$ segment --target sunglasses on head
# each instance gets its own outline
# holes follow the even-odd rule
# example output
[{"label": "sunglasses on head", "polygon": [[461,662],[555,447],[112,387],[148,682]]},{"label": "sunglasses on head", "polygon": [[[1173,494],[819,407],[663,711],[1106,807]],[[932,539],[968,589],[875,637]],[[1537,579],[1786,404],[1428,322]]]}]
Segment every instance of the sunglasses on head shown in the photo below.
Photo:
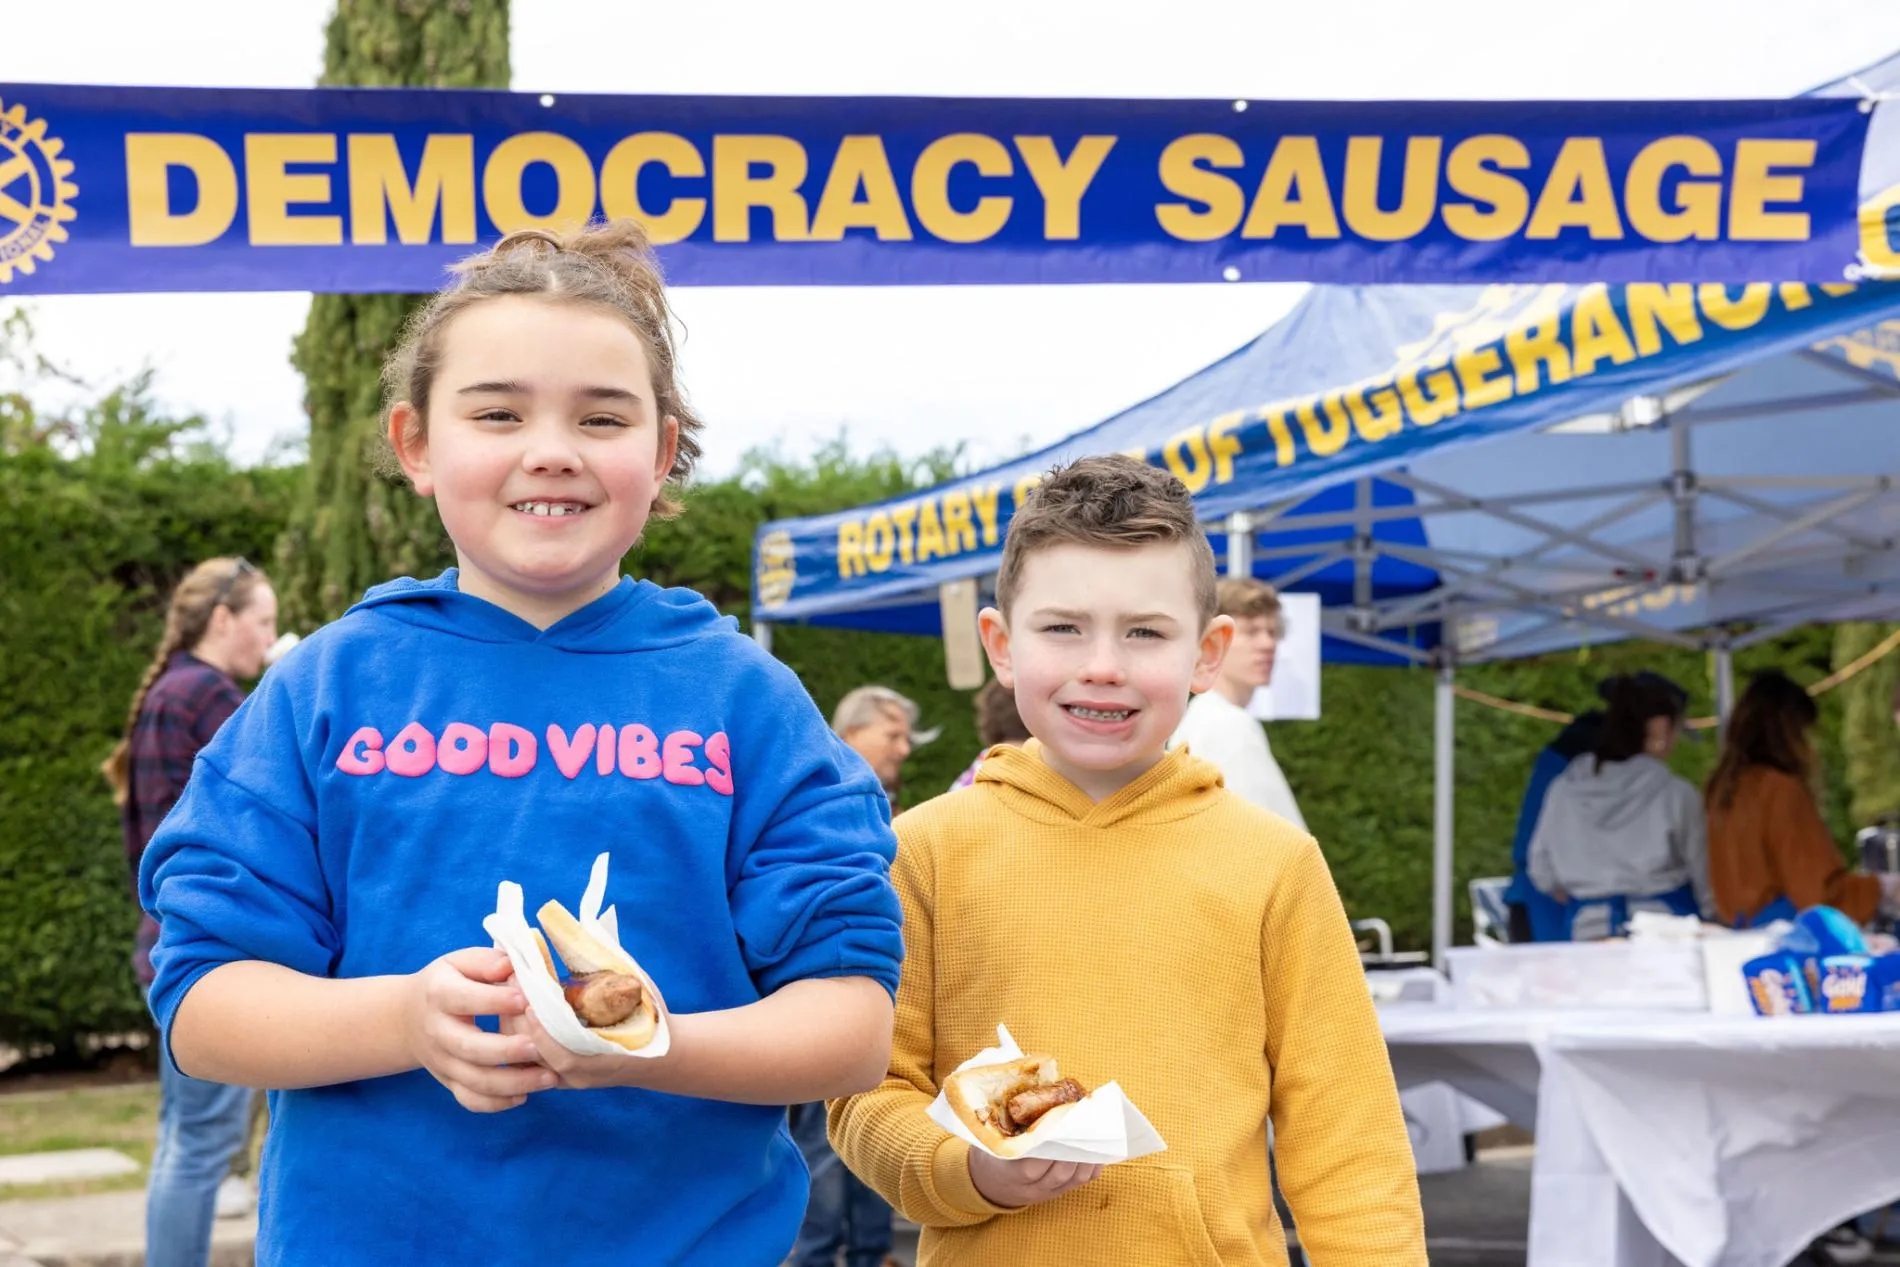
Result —
[{"label": "sunglasses on head", "polygon": [[244,558],[238,557],[230,573],[215,592],[212,609],[225,604],[233,588],[241,577],[248,573],[254,573],[258,570]]}]

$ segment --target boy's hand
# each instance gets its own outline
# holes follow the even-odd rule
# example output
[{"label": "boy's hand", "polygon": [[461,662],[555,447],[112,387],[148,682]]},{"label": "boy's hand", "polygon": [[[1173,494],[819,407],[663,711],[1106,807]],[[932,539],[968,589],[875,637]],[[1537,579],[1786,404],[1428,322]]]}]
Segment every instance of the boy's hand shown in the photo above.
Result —
[{"label": "boy's hand", "polygon": [[1011,1208],[1023,1207],[1051,1199],[1093,1180],[1101,1173],[1102,1165],[1028,1159],[1002,1160],[973,1147],[969,1153],[969,1170],[972,1181],[980,1194],[993,1205]]},{"label": "boy's hand", "polygon": [[474,1112],[499,1112],[523,1104],[528,1093],[554,1086],[554,1076],[538,1064],[539,1056],[532,1040],[520,1034],[490,1034],[475,1026],[472,1018],[480,1016],[514,1017],[526,1011],[526,1001],[512,980],[512,967],[506,955],[491,949],[470,948],[442,956],[409,978],[409,999],[404,1011],[404,1042],[411,1057],[449,1090],[464,1107]]},{"label": "boy's hand", "polygon": [[618,1054],[582,1055],[570,1051],[548,1033],[531,1011],[527,1011],[519,1020],[504,1022],[504,1028],[513,1030],[527,1037],[541,1054],[538,1058],[555,1079],[553,1085],[561,1089],[578,1090],[615,1086],[640,1085],[640,1076],[666,1057],[631,1060]]}]

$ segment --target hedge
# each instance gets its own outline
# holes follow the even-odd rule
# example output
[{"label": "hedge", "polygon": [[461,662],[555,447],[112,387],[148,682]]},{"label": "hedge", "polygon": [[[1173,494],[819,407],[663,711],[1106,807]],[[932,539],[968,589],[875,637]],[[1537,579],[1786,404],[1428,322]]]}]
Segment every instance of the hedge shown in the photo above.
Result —
[{"label": "hedge", "polygon": [[71,461],[42,446],[0,456],[0,695],[0,1008],[0,1043],[69,1045],[80,1034],[121,1032],[145,1024],[128,957],[138,919],[115,809],[98,767],[121,733],[130,697],[161,637],[165,596],[195,561],[221,553],[265,560],[281,527],[289,483],[282,470],[236,471],[210,455],[138,461],[107,446],[90,457]]},{"label": "hedge", "polygon": [[[163,596],[194,560],[219,552],[268,559],[302,470],[236,471],[215,456],[115,451],[109,443],[90,457],[64,458],[41,447],[0,457],[0,739],[0,1043],[71,1043],[82,1034],[119,1031],[143,1022],[127,961],[135,918],[114,809],[95,768],[119,733],[126,704],[159,634]],[[1273,725],[1270,737],[1353,914],[1387,918],[1402,947],[1429,944],[1432,813],[1432,674],[1427,670],[1332,667],[1323,672],[1322,721]],[[954,452],[909,465],[885,455],[854,459],[841,439],[805,465],[755,457],[733,478],[696,487],[683,519],[654,527],[627,567],[664,584],[692,585],[743,618],[753,529],[761,519],[811,513],[884,497],[937,480],[953,467]],[[912,696],[943,737],[915,753],[904,773],[910,803],[943,790],[976,752],[970,695],[945,686],[937,641],[806,627],[780,627],[774,646],[827,712],[849,688],[878,681]],[[1460,938],[1467,936],[1466,880],[1505,872],[1520,792],[1537,749],[1556,731],[1554,725],[1462,702],[1457,705],[1457,887]],[[1709,657],[1644,643],[1462,670],[1458,681],[1507,698],[1571,711],[1592,705],[1595,681],[1614,671],[1646,666],[1672,675],[1692,692],[1694,712],[1713,709]],[[1738,655],[1739,672],[1775,663],[1810,683],[1829,672],[1833,631],[1801,629]],[[1839,741],[1843,692],[1822,698],[1829,821],[1842,839],[1853,830]],[[1684,743],[1673,761],[1680,773],[1699,781],[1714,760],[1712,743]]]},{"label": "hedge", "polygon": [[[1401,947],[1424,948],[1430,945],[1433,814],[1433,672],[1425,669],[1328,666],[1322,674],[1322,718],[1314,722],[1286,722],[1269,727],[1269,737],[1311,829],[1321,842],[1351,915],[1384,917]],[[1510,873],[1510,852],[1522,791],[1538,749],[1554,735],[1558,726],[1460,699],[1455,706],[1454,818],[1456,941],[1470,941],[1469,880]],[[1713,713],[1713,666],[1709,655],[1634,641],[1590,650],[1458,670],[1456,682],[1503,698],[1573,713],[1596,705],[1595,684],[1608,675],[1646,667],[1670,676],[1690,691],[1692,716]],[[1775,665],[1810,685],[1830,672],[1831,630],[1811,626],[1750,648],[1735,655],[1738,690],[1750,672]],[[1852,818],[1839,746],[1841,693],[1821,696],[1821,753],[1827,816],[1837,839],[1847,839],[1861,823]],[[1706,736],[1679,744],[1670,765],[1698,786],[1713,767],[1717,745]]]}]

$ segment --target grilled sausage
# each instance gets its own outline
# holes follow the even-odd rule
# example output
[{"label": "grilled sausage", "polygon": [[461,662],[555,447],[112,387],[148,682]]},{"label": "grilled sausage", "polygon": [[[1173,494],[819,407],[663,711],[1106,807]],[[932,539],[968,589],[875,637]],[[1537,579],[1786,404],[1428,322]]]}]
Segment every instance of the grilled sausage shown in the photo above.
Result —
[{"label": "grilled sausage", "polygon": [[636,977],[618,972],[602,971],[573,977],[564,985],[564,994],[567,1002],[584,1025],[603,1028],[617,1025],[631,1017],[643,1002],[644,990],[642,982]]},{"label": "grilled sausage", "polygon": [[1004,1105],[1005,1116],[1018,1132],[1027,1130],[1042,1116],[1059,1105],[1081,1101],[1086,1094],[1081,1086],[1073,1079],[1064,1078],[1056,1083],[1031,1087],[1009,1096]]}]

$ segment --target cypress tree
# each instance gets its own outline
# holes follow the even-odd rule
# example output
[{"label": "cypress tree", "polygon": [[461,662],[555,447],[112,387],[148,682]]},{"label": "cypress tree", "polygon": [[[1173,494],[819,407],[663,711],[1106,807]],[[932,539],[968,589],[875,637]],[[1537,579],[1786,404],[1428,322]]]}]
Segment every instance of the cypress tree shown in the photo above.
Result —
[{"label": "cypress tree", "polygon": [[[428,575],[453,558],[431,505],[373,470],[381,432],[379,376],[383,359],[422,297],[409,295],[316,295],[290,360],[304,377],[310,426],[306,483],[278,546],[274,571],[287,627],[303,629],[336,617],[370,585],[398,574]],[[339,0],[326,32],[323,86],[505,88],[510,78],[508,0]]]},{"label": "cypress tree", "polygon": [[[1900,812],[1900,742],[1893,719],[1893,692],[1900,675],[1900,653],[1891,654],[1876,662],[1839,687],[1843,700],[1841,740],[1851,812],[1856,827],[1871,824],[1882,816]],[[1892,625],[1853,623],[1836,627],[1833,662],[1837,671],[1876,647],[1898,627]]]}]

